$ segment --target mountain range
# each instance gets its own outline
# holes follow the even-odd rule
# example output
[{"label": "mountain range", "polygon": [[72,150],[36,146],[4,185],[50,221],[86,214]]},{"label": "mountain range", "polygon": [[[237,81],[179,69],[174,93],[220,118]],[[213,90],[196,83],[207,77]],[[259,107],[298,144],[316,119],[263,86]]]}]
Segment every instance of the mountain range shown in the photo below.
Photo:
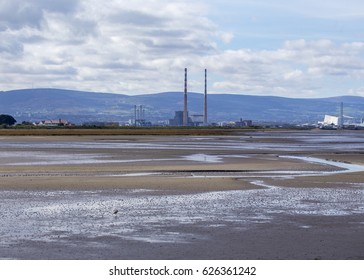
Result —
[{"label": "mountain range", "polygon": [[[57,119],[61,118],[77,124],[96,121],[107,122],[122,122],[134,118],[134,105],[143,105],[146,119],[151,122],[166,121],[174,117],[175,111],[183,111],[183,92],[168,92],[130,96],[131,95],[88,92],[58,89],[22,89],[24,90],[0,91],[0,114],[11,114],[18,122],[27,121],[38,121],[48,119]],[[326,98],[288,98],[273,96],[259,96],[235,94],[208,94],[208,114],[210,122],[227,121],[236,121],[240,119],[249,119],[256,123],[263,122],[286,123],[316,123],[323,120],[325,114],[339,116],[340,102],[344,102],[344,114],[358,120],[364,116],[364,97],[352,96],[345,96]],[[197,93],[188,93],[188,106],[189,114],[203,114],[203,94]]]}]

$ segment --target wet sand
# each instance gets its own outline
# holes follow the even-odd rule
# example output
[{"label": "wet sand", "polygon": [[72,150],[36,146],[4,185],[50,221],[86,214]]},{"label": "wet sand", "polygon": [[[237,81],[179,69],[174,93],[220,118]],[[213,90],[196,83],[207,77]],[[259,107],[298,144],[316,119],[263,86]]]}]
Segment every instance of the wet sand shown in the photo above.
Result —
[{"label": "wet sand", "polygon": [[263,132],[226,136],[29,136],[0,136],[0,258],[5,259],[364,259],[364,141],[363,132],[337,131],[312,131],[308,132]]}]

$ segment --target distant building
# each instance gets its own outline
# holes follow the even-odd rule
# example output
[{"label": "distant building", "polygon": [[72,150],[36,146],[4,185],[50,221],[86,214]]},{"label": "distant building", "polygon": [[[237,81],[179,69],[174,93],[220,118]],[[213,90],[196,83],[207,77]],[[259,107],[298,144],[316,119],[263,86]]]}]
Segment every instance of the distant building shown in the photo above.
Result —
[{"label": "distant building", "polygon": [[325,121],[319,122],[318,123],[319,127],[325,129],[337,129],[339,124],[339,117],[329,115],[325,115],[324,120]]},{"label": "distant building", "polygon": [[335,125],[335,126],[339,125],[339,117],[327,115],[326,114],[324,120],[323,124],[326,125]]},{"label": "distant building", "polygon": [[[183,126],[183,111],[175,111],[175,115],[174,118],[169,120],[169,125],[172,126]],[[188,117],[188,121],[188,126],[193,125],[193,123],[190,117]],[[188,112],[187,111],[187,116],[188,116]]]},{"label": "distant building", "polygon": [[240,121],[235,122],[235,127],[251,127],[253,125],[252,120],[244,120],[240,119]]},{"label": "distant building", "polygon": [[235,126],[235,122],[231,121],[221,121],[223,122],[218,122],[217,125],[221,127],[233,127]]},{"label": "distant building", "polygon": [[38,123],[34,123],[34,125],[39,126],[53,127],[62,126],[73,126],[73,124],[72,124],[66,120],[60,119],[56,119],[58,120],[47,120],[41,121]]},{"label": "distant building", "polygon": [[175,114],[174,118],[169,120],[169,125],[172,126],[182,126],[183,124],[183,111],[176,111]]},{"label": "distant building", "polygon": [[151,127],[152,125],[152,123],[143,119],[140,119],[135,122],[135,126],[140,127]]},{"label": "distant building", "polygon": [[148,121],[146,121],[145,114],[145,106],[141,105],[137,106],[136,104],[134,107],[134,126],[139,127],[148,127],[152,126],[152,123]]},{"label": "distant building", "polygon": [[228,121],[218,122],[217,125],[221,127],[232,127],[230,128],[237,127],[249,127],[253,126],[253,124],[252,120],[244,120],[240,119],[239,121]]},{"label": "distant building", "polygon": [[196,114],[191,116],[191,120],[193,124],[191,125],[196,126],[202,126],[204,123],[204,115],[200,115]]}]

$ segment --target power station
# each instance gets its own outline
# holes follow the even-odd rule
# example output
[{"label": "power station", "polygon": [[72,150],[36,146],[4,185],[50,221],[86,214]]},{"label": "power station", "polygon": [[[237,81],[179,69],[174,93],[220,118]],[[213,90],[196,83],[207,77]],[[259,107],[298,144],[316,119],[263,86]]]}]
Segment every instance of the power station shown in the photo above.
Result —
[{"label": "power station", "polygon": [[193,115],[199,117],[199,116],[203,117],[203,120],[199,121],[195,121],[190,118],[188,112],[188,92],[187,87],[188,89],[187,82],[187,68],[185,68],[184,71],[184,85],[183,106],[183,111],[177,111],[176,110],[174,119],[170,119],[170,125],[178,126],[182,126],[201,125],[199,124],[207,125],[208,123],[208,118],[207,114],[208,110],[207,105],[207,69],[205,69],[204,74],[204,96],[203,115]]}]

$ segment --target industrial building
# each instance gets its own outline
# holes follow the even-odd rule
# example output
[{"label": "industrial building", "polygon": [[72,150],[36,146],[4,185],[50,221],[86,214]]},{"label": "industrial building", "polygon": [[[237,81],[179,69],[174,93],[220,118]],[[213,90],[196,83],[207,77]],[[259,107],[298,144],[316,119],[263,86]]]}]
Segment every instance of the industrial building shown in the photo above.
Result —
[{"label": "industrial building", "polygon": [[54,127],[63,126],[75,126],[66,120],[62,119],[57,119],[55,120],[44,120],[39,122],[33,123],[33,125],[38,126]]},{"label": "industrial building", "polygon": [[183,124],[183,113],[185,112],[181,111],[176,111],[175,114],[174,118],[169,120],[169,125],[174,126],[182,126]]},{"label": "industrial building", "polygon": [[339,117],[329,115],[325,115],[324,120],[322,123],[323,125],[327,125],[338,126],[339,124]]},{"label": "industrial building", "polygon": [[204,98],[204,111],[203,115],[197,114],[192,115],[192,119],[191,117],[189,117],[188,107],[187,74],[187,68],[185,68],[184,71],[184,82],[183,111],[176,111],[175,114],[174,118],[169,120],[169,125],[174,126],[193,126],[208,125],[207,108],[207,70],[206,68],[204,73],[205,75]]},{"label": "industrial building", "polygon": [[253,124],[252,120],[246,120],[240,119],[239,121],[235,122],[235,127],[249,127],[253,126]]},{"label": "industrial building", "polygon": [[344,126],[344,119],[343,106],[343,102],[341,102],[340,105],[340,117],[329,115],[325,115],[324,120],[323,122],[318,122],[320,128],[327,129],[332,129],[343,128]]},{"label": "industrial building", "polygon": [[150,122],[146,121],[145,114],[145,107],[142,105],[138,105],[140,106],[135,105],[134,108],[134,126],[139,127],[148,127],[152,126],[152,123]]}]

